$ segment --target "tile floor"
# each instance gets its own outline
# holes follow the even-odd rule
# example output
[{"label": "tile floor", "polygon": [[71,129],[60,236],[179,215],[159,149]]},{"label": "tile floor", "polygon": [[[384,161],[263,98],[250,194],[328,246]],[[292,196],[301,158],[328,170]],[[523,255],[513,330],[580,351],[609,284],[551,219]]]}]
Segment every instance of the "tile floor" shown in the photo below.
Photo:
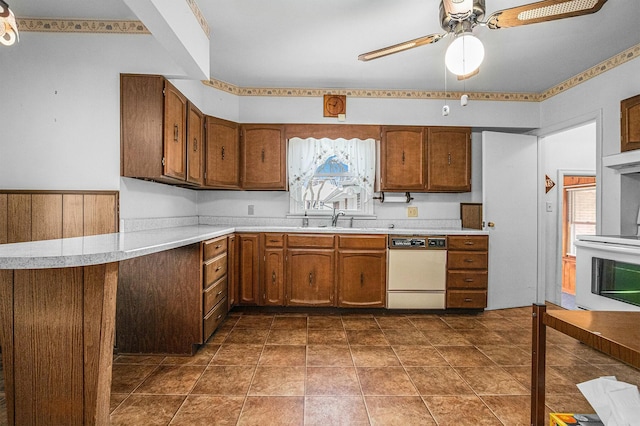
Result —
[{"label": "tile floor", "polygon": [[[389,313],[358,315],[231,313],[221,327],[194,357],[115,356],[114,360],[111,405],[111,425],[469,425],[529,425],[530,342],[531,336],[530,307],[483,312],[476,315],[394,315]],[[640,372],[607,357],[554,330],[548,330],[547,405],[549,411],[594,412],[574,384],[604,375],[615,375],[621,380],[640,386]]]}]

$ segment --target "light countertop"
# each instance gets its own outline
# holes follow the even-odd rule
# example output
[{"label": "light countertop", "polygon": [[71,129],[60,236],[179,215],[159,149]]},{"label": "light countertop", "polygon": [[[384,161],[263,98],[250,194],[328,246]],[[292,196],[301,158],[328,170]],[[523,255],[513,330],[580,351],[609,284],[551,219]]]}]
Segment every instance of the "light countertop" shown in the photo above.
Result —
[{"label": "light countertop", "polygon": [[383,228],[299,227],[275,227],[245,226],[239,227],[204,225],[194,225],[130,232],[124,232],[83,237],[5,244],[0,244],[0,269],[35,269],[85,266],[119,261],[180,247],[236,232],[326,233],[343,234],[379,234],[402,235],[486,235],[488,232],[469,229],[429,229]]}]

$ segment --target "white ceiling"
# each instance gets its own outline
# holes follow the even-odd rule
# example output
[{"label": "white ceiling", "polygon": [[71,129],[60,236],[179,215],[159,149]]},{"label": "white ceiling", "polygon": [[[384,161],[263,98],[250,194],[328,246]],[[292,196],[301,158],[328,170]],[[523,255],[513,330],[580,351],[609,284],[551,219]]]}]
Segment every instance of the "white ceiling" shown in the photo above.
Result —
[{"label": "white ceiling", "polygon": [[[242,87],[332,88],[440,91],[444,89],[445,78],[444,53],[450,39],[367,62],[357,61],[358,54],[429,34],[442,32],[439,22],[439,0],[196,0],[211,29],[211,77]],[[640,42],[640,0],[610,0],[595,14],[557,21],[499,30],[478,27],[475,32],[485,45],[486,57],[479,74],[463,83],[448,74],[447,83],[449,90],[464,89],[471,92],[541,92]],[[137,19],[121,0],[68,0],[55,2],[36,0],[14,0],[9,3],[17,17],[89,19]],[[528,0],[486,0],[487,15],[497,10],[525,4]]]}]

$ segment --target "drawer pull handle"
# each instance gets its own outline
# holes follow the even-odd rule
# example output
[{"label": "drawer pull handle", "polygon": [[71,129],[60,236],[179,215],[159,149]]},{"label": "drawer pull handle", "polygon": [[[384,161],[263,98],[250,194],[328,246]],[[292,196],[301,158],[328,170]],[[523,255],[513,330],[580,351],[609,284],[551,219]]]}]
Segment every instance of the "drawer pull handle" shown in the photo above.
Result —
[{"label": "drawer pull handle", "polygon": [[472,259],[464,259],[465,262],[469,263],[473,263],[475,261]]},{"label": "drawer pull handle", "polygon": [[280,241],[275,239],[274,239],[270,239],[269,242],[274,243],[276,243]]},{"label": "drawer pull handle", "polygon": [[265,161],[265,149],[263,148],[261,152],[261,160],[263,164]]},{"label": "drawer pull handle", "polygon": [[225,158],[225,148],[223,145],[221,148],[221,159],[224,160]]},{"label": "drawer pull handle", "polygon": [[177,142],[178,142],[179,132],[179,128],[177,124],[174,124],[174,141]]},{"label": "drawer pull handle", "polygon": [[364,284],[364,275],[361,271],[360,278],[360,283],[362,287]]},{"label": "drawer pull handle", "polygon": [[474,282],[474,279],[472,278],[467,278],[463,281],[468,282]]},{"label": "drawer pull handle", "polygon": [[272,271],[272,283],[275,284],[276,282],[276,275],[275,271]]},{"label": "drawer pull handle", "polygon": [[471,298],[465,298],[464,301],[467,302],[471,302],[474,300]]},{"label": "drawer pull handle", "polygon": [[216,318],[216,320],[219,320],[222,316],[222,314],[219,314]]},{"label": "drawer pull handle", "polygon": [[223,267],[220,266],[216,267],[215,271],[217,272],[218,271],[222,269],[222,268]]},{"label": "drawer pull handle", "polygon": [[467,245],[473,245],[476,244],[472,241],[465,241],[464,244]]},{"label": "drawer pull handle", "polygon": [[309,274],[309,286],[313,285],[312,284],[312,280],[313,276],[311,271]]},{"label": "drawer pull handle", "polygon": [[405,162],[405,152],[403,149],[402,156],[402,163],[404,166]]},{"label": "drawer pull handle", "polygon": [[221,295],[223,292],[223,290],[219,291],[216,295],[217,296]]},{"label": "drawer pull handle", "polygon": [[198,143],[197,138],[194,138],[193,143],[193,151],[197,151],[198,145]]},{"label": "drawer pull handle", "polygon": [[216,245],[215,249],[218,249],[222,247],[222,245],[220,244],[218,245]]}]

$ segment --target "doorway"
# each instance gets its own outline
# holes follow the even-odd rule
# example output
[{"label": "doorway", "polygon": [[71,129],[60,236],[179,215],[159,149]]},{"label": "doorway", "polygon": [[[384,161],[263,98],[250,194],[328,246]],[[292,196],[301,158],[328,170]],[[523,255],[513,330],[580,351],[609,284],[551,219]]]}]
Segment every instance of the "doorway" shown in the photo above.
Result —
[{"label": "doorway", "polygon": [[562,264],[561,287],[561,306],[567,309],[576,309],[575,296],[575,282],[576,256],[575,241],[577,235],[594,235],[596,231],[596,177],[592,175],[563,175],[562,205],[561,260]]}]

